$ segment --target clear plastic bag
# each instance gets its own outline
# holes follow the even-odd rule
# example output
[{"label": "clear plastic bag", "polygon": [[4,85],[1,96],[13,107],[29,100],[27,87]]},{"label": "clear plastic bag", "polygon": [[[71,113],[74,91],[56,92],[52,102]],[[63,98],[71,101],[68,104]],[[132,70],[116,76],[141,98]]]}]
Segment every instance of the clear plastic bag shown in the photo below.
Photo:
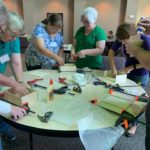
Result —
[{"label": "clear plastic bag", "polygon": [[[92,130],[85,129],[88,127],[92,120],[92,119],[90,116],[89,120],[85,119],[85,123],[83,120],[78,122],[79,132],[80,138],[86,150],[111,150],[111,148],[115,145],[117,141],[124,132],[124,128],[120,127],[122,126],[113,127],[109,127],[97,129],[90,129]],[[84,125],[84,130],[80,130],[81,127],[82,129]],[[86,122],[87,121],[89,122]]]}]

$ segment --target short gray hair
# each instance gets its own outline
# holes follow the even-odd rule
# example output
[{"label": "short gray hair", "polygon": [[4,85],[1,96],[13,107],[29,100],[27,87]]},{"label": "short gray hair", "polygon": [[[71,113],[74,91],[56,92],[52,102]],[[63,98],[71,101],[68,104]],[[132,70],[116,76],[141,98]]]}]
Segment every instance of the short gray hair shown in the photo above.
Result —
[{"label": "short gray hair", "polygon": [[83,16],[86,17],[87,17],[88,21],[91,23],[95,23],[97,19],[98,15],[98,13],[96,9],[92,7],[88,7],[84,9],[81,16],[81,21]]},{"label": "short gray hair", "polygon": [[0,25],[6,25],[7,27],[8,19],[8,10],[6,6],[4,5],[2,1],[0,1]]},{"label": "short gray hair", "polygon": [[18,13],[13,11],[9,11],[8,16],[8,30],[11,30],[13,32],[19,32],[20,34],[24,34],[24,23],[23,19]]}]

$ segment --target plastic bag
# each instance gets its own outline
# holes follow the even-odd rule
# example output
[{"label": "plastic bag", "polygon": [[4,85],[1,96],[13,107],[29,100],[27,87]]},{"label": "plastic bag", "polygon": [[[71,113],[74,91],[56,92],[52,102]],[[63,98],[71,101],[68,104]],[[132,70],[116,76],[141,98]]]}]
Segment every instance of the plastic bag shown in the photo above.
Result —
[{"label": "plastic bag", "polygon": [[[113,127],[109,127],[97,129],[94,129],[88,130],[88,127],[92,120],[91,115],[90,118],[85,118],[79,121],[78,122],[79,132],[80,138],[86,150],[111,150],[111,148],[115,145],[117,141],[124,132],[124,130],[121,126]],[[84,125],[84,130],[79,130],[83,127]]]}]

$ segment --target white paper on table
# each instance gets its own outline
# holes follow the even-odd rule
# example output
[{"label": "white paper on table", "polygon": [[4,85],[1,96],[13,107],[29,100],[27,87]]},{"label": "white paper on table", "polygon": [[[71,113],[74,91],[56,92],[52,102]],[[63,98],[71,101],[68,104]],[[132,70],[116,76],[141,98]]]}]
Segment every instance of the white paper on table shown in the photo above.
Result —
[{"label": "white paper on table", "polygon": [[115,83],[117,84],[126,83],[127,78],[127,74],[122,74],[124,75],[118,75],[117,74]]}]

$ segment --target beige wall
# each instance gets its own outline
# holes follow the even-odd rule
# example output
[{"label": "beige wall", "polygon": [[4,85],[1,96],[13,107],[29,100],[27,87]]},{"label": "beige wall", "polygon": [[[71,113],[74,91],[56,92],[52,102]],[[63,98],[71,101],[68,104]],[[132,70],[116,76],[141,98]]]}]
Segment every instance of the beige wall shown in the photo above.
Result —
[{"label": "beige wall", "polygon": [[142,17],[150,17],[150,0],[139,0],[138,9],[136,21],[137,21]]},{"label": "beige wall", "polygon": [[26,31],[29,35],[30,34],[32,30],[34,25],[40,22],[46,17],[47,12],[51,12],[62,13],[64,14],[64,27],[63,29],[64,33],[64,37],[65,43],[70,43],[72,42],[73,34],[73,15],[74,17],[73,10],[73,3],[70,2],[70,0],[34,0],[23,0],[24,16]]},{"label": "beige wall", "polygon": [[75,0],[74,9],[74,33],[81,25],[80,20],[80,16],[83,9],[90,6],[93,7],[94,7],[98,10],[99,14],[98,21],[97,19],[97,24],[104,28],[106,31],[107,32],[109,30],[113,30],[115,32],[119,22],[119,18],[120,4],[120,0],[92,0],[94,1],[88,0]]},{"label": "beige wall", "polygon": [[135,23],[136,21],[137,14],[138,10],[138,6],[139,0],[128,0],[127,3],[126,13],[125,20],[127,22]]},{"label": "beige wall", "polygon": [[[64,15],[64,35],[65,43],[72,43],[73,36],[79,27],[81,27],[80,16],[83,9],[89,6],[95,7],[98,11],[99,13],[99,17],[97,21],[97,24],[104,28],[107,32],[108,30],[112,30],[115,32],[117,27],[119,23],[121,4],[121,0],[3,0],[9,9],[18,11],[22,16],[24,16],[26,31],[27,34],[30,34],[32,30],[34,25],[38,23],[46,17],[46,13],[49,12],[56,12],[63,13]],[[134,22],[132,23],[137,22],[137,20],[142,16],[146,16],[144,17],[150,16],[150,0],[127,0],[127,5],[126,10],[125,21]]]},{"label": "beige wall", "polygon": [[4,4],[8,7],[8,9],[17,11],[22,17],[23,15],[23,7],[22,0],[3,0]]}]

